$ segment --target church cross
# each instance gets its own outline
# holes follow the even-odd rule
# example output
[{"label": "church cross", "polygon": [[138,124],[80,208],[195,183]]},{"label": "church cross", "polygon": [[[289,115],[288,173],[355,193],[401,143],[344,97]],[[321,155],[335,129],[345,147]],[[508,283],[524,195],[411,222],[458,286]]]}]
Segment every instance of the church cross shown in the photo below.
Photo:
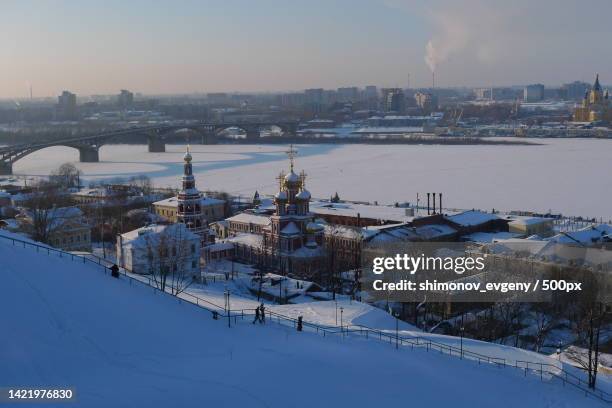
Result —
[{"label": "church cross", "polygon": [[294,161],[295,157],[297,154],[298,153],[296,149],[294,149],[293,144],[291,144],[289,150],[287,151],[286,152],[288,156],[290,161],[290,166],[292,172],[294,168]]}]

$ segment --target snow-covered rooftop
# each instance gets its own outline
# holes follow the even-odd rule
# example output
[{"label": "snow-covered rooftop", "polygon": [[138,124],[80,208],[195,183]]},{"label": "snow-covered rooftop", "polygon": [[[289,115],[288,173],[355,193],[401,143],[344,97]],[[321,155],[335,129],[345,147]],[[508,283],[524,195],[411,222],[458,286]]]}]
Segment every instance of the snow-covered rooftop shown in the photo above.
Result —
[{"label": "snow-covered rooftop", "polygon": [[316,214],[336,215],[350,217],[357,217],[358,213],[361,218],[374,219],[384,221],[394,221],[399,223],[412,221],[415,217],[411,215],[406,215],[406,208],[380,205],[372,205],[346,202],[336,203],[332,203],[328,201],[315,201],[310,204],[310,211]]},{"label": "snow-covered rooftop", "polygon": [[538,217],[522,216],[512,216],[508,217],[510,224],[523,225],[535,225],[545,223],[550,223],[554,220],[551,218]]},{"label": "snow-covered rooftop", "polygon": [[[171,197],[166,199],[154,202],[153,205],[161,206],[174,207],[178,207],[178,199],[175,195],[175,197]],[[207,197],[201,197],[201,203],[202,207],[223,204],[224,202],[223,200]]]},{"label": "snow-covered rooftop", "polygon": [[227,222],[233,222],[231,221],[257,225],[266,226],[270,224],[270,219],[268,216],[258,215],[247,213],[240,213],[226,219]]},{"label": "snow-covered rooftop", "polygon": [[235,236],[230,237],[225,241],[258,248],[263,244],[263,236],[259,234],[247,233],[242,233]]},{"label": "snow-covered rooftop", "polygon": [[484,243],[492,243],[498,240],[503,240],[507,239],[516,238],[520,236],[521,234],[506,232],[477,232],[467,235],[463,236],[463,239],[473,242]]},{"label": "snow-covered rooftop", "polygon": [[449,216],[445,216],[448,220],[458,225],[467,227],[471,226],[480,225],[500,218],[497,215],[484,212],[477,210],[470,210],[461,213]]},{"label": "snow-covered rooftop", "polygon": [[419,227],[415,229],[420,238],[428,240],[433,239],[439,239],[439,238],[451,236],[457,233],[457,230],[447,225],[441,224],[432,224]]},{"label": "snow-covered rooftop", "polygon": [[158,242],[163,234],[171,240],[184,241],[191,241],[200,240],[199,236],[188,229],[185,224],[179,223],[166,225],[154,224],[136,229],[120,235],[124,246],[143,247]]},{"label": "snow-covered rooftop", "polygon": [[571,244],[590,245],[595,243],[608,242],[612,242],[612,225],[608,224],[598,224],[600,225],[589,226],[578,231],[564,232],[551,237],[550,240],[562,244]]}]

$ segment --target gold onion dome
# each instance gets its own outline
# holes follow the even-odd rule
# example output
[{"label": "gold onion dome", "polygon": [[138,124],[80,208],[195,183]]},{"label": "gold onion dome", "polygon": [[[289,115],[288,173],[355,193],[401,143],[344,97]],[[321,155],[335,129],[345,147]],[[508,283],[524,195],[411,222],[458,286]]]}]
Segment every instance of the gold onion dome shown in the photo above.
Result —
[{"label": "gold onion dome", "polygon": [[304,200],[310,200],[311,196],[310,192],[308,190],[304,189],[303,190],[299,192],[296,196],[297,199]]},{"label": "gold onion dome", "polygon": [[300,181],[300,177],[291,170],[285,177],[284,179],[286,183],[289,183],[294,184],[299,182]]},{"label": "gold onion dome", "polygon": [[279,191],[275,196],[276,200],[281,201],[286,201],[288,198],[286,191]]},{"label": "gold onion dome", "polygon": [[185,162],[191,162],[192,158],[191,154],[190,153],[190,149],[188,145],[187,150],[183,158]]}]

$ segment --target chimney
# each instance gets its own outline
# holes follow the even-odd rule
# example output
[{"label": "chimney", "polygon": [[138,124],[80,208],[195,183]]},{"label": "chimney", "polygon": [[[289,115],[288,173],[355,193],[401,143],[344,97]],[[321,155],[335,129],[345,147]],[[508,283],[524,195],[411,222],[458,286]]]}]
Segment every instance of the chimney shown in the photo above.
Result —
[{"label": "chimney", "polygon": [[430,215],[430,193],[427,193],[427,214]]},{"label": "chimney", "polygon": [[442,193],[439,193],[439,205],[440,213],[443,213],[442,200]]},{"label": "chimney", "polygon": [[357,227],[361,227],[361,222],[360,213],[358,213],[357,216]]},{"label": "chimney", "polygon": [[433,214],[436,214],[436,193],[432,193],[433,197]]}]

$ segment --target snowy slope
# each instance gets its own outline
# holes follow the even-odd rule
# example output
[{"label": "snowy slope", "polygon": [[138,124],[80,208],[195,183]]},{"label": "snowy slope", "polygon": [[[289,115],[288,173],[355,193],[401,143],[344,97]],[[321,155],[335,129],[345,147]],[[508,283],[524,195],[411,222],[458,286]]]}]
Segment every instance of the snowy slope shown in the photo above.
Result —
[{"label": "snowy slope", "polygon": [[396,350],[388,345],[363,339],[324,338],[308,333],[299,333],[271,324],[264,326],[245,323],[228,329],[225,321],[213,321],[209,312],[138,285],[131,286],[124,278],[117,280],[88,265],[14,246],[0,239],[1,278],[0,293],[0,324],[4,333],[0,338],[0,385],[38,385],[75,386],[78,397],[75,407],[203,407],[312,407],[369,406],[538,407],[592,407],[605,405],[557,382],[541,381],[535,376],[524,377],[520,372],[469,362],[422,350]]}]

